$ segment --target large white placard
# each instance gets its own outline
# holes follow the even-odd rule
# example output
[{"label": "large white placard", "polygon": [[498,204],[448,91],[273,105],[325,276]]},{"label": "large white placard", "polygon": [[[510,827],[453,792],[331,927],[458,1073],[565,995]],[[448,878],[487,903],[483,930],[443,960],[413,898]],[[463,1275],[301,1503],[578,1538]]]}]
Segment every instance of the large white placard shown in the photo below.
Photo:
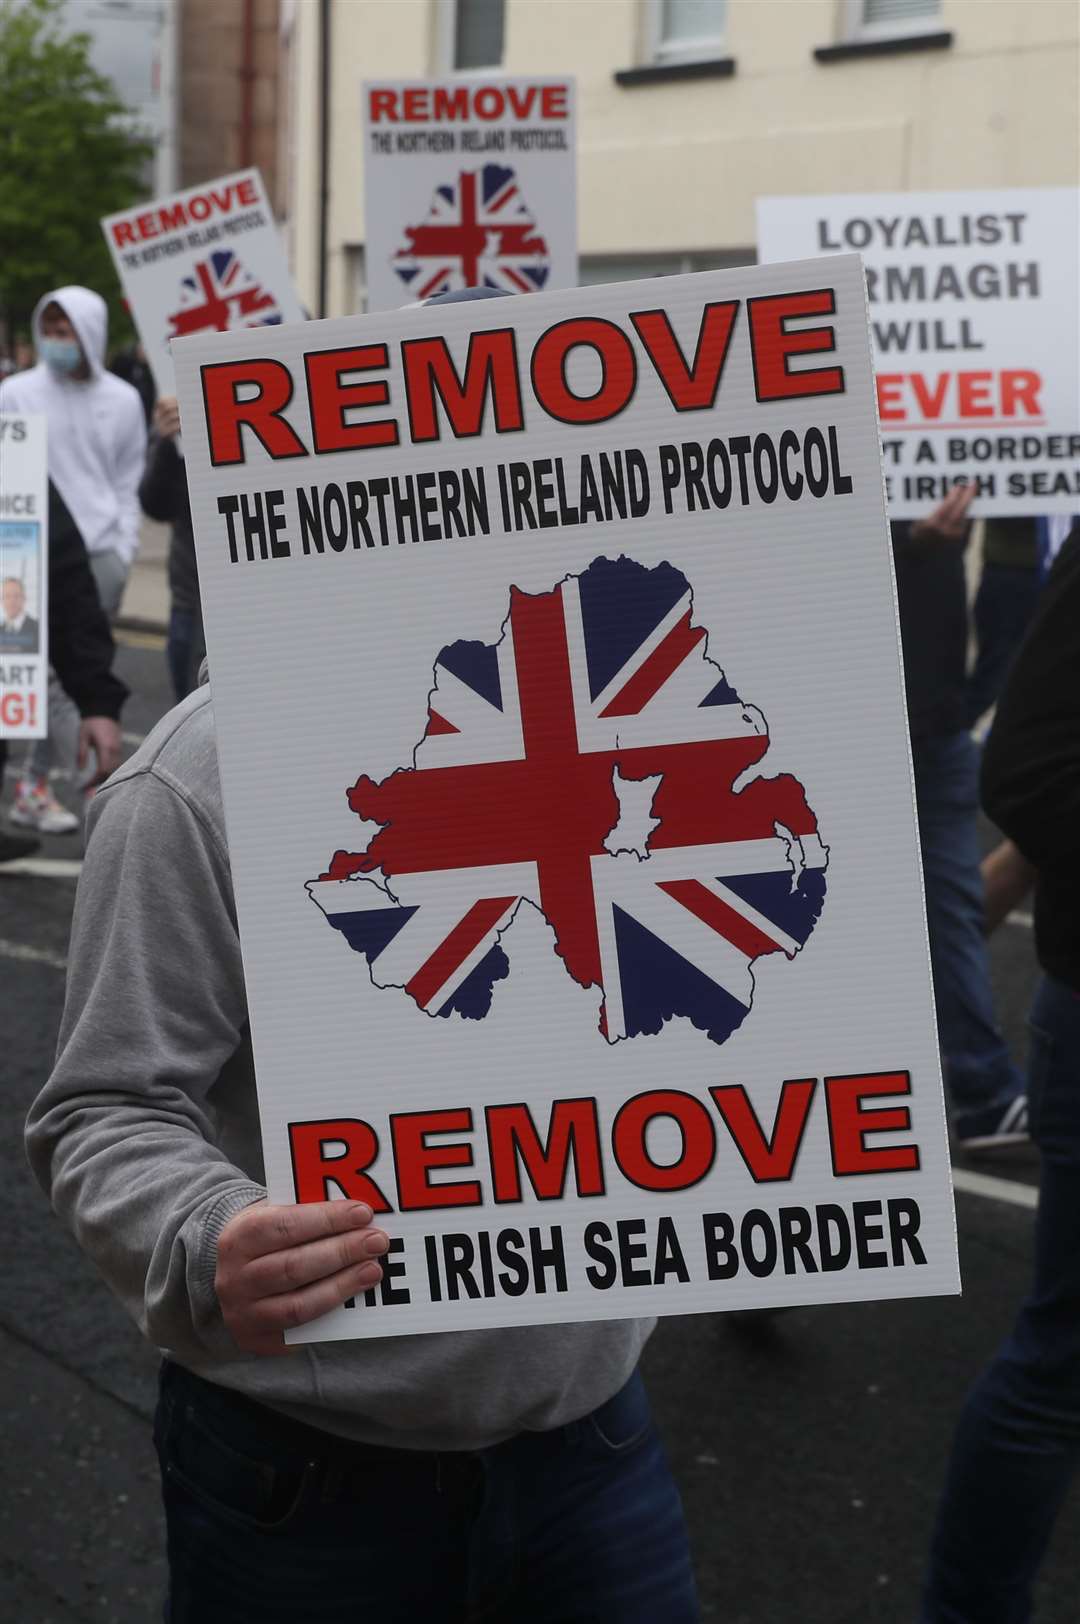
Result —
[{"label": "large white placard", "polygon": [[364,124],[365,254],[368,311],[388,310],[442,292],[484,284],[515,293],[573,287],[577,281],[575,82],[572,78],[510,78],[482,74],[441,80],[366,82],[363,87]]},{"label": "large white placard", "polygon": [[958,480],[976,482],[975,515],[1068,515],[1080,512],[1080,195],[1075,187],[765,198],[758,201],[759,254],[766,261],[859,250],[865,263],[890,514],[898,519],[926,514]]},{"label": "large white placard", "polygon": [[45,738],[47,731],[48,649],[48,498],[46,448],[47,422],[43,415],[0,411],[0,740]]},{"label": "large white placard", "polygon": [[170,342],[176,337],[202,332],[267,326],[303,320],[305,314],[291,280],[280,236],[260,173],[250,168],[105,218],[102,227],[160,395],[175,394]]},{"label": "large white placard", "polygon": [[383,1288],[296,1335],[303,1340],[956,1291],[958,1266],[861,265],[852,257],[429,308],[177,343],[177,363],[230,847],[248,988],[269,1189],[280,1199],[370,1198],[394,1239]]}]

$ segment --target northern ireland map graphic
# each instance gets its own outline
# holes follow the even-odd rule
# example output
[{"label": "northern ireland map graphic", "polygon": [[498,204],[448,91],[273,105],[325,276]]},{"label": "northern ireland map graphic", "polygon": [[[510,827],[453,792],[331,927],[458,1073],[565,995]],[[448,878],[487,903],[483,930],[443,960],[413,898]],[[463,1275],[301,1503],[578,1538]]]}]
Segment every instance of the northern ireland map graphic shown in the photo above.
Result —
[{"label": "northern ireland map graphic", "polygon": [[490,162],[477,171],[462,171],[435,191],[425,220],[405,230],[406,242],[393,257],[393,268],[417,300],[473,286],[484,286],[514,293],[537,291],[546,284],[550,271],[550,252],[523,197],[515,171]]},{"label": "northern ireland map graphic", "polygon": [[510,587],[508,616],[492,641],[455,641],[436,656],[426,729],[411,762],[379,782],[363,774],[346,793],[353,813],[382,827],[360,852],[339,851],[307,891],[350,948],[364,958],[372,984],[436,1017],[487,1018],[499,983],[511,973],[513,940],[501,941],[523,904],[538,908],[553,933],[553,949],[574,981],[599,995],[599,1031],[608,1042],[656,1033],[671,1019],[684,1017],[719,1045],[741,1025],[754,1002],[754,961],[771,953],[793,958],[808,940],[824,904],[827,856],[802,785],[791,775],[766,776],[758,769],[770,742],[762,713],[742,699],[707,650],[707,631],[695,622],[691,587],[669,562],[648,567],[622,556],[600,559],[537,595]]}]

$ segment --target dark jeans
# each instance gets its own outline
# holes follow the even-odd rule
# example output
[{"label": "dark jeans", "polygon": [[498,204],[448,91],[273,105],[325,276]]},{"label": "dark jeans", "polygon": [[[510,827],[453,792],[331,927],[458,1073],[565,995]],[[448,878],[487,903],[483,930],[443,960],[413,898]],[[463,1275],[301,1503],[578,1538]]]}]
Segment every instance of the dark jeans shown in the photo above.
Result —
[{"label": "dark jeans", "polygon": [[638,1375],[594,1414],[550,1433],[526,1433],[479,1453],[432,1453],[354,1445],[298,1423],[165,1363],[155,1433],[163,1477],[170,1575],[169,1624],[426,1624],[694,1624],[698,1616],[683,1513]]},{"label": "dark jeans", "polygon": [[1030,1617],[1032,1584],[1080,1454],[1080,995],[1046,977],[1037,994],[1031,1017],[1032,1046],[1029,1083],[1032,1134],[1042,1153],[1033,1284],[1011,1333],[966,1400],[956,1434],[935,1533],[922,1624],[1021,1624]]},{"label": "dark jeans", "polygon": [[199,666],[205,653],[205,646],[201,614],[199,610],[182,608],[174,605],[171,609],[166,644],[166,659],[176,699],[178,703],[197,687]]},{"label": "dark jeans", "polygon": [[977,642],[976,661],[966,686],[966,718],[968,727],[973,727],[980,717],[996,703],[1015,654],[1031,620],[1041,583],[1038,569],[998,564],[991,561],[984,563],[975,601],[973,618]]},{"label": "dark jeans", "polygon": [[963,1115],[1005,1106],[1022,1091],[1023,1084],[995,1020],[983,923],[983,901],[978,834],[978,751],[968,733],[962,732],[913,742],[916,794],[939,1038],[946,1083],[956,1126],[962,1126]]}]

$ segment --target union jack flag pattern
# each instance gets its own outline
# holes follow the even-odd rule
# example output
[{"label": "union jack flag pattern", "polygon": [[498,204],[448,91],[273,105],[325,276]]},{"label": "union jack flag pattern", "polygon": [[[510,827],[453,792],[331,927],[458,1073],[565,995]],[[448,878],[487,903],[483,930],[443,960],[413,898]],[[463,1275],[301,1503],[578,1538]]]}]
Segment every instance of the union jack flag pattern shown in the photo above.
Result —
[{"label": "union jack flag pattern", "polygon": [[206,259],[198,262],[180,284],[180,300],[178,308],[169,318],[171,325],[170,338],[207,330],[222,330],[280,324],[282,317],[274,296],[262,288],[230,249],[212,251]]},{"label": "union jack flag pattern", "polygon": [[407,244],[394,255],[394,270],[418,300],[476,285],[518,293],[542,289],[550,273],[549,251],[522,196],[513,169],[489,163],[478,172],[462,171],[452,183],[437,187],[428,215],[421,224],[406,229]]},{"label": "union jack flag pattern", "polygon": [[600,993],[599,1031],[608,1042],[657,1032],[674,1017],[685,1017],[719,1044],[747,1017],[754,995],[753,961],[765,954],[797,955],[814,928],[825,897],[827,852],[799,781],[753,773],[770,745],[762,713],[744,703],[707,651],[706,629],[694,623],[692,594],[684,576],[668,562],[649,568],[624,557],[599,560],[540,595],[511,588],[509,614],[497,643],[455,642],[438,654],[426,730],[409,767],[378,782],[362,775],[346,794],[352,811],[383,826],[361,853],[338,852],[308,893],[352,948],[365,956],[375,986],[401,988],[430,1016],[484,1018],[511,963],[500,941],[523,901],[536,905],[553,929],[557,951],[573,980]]}]

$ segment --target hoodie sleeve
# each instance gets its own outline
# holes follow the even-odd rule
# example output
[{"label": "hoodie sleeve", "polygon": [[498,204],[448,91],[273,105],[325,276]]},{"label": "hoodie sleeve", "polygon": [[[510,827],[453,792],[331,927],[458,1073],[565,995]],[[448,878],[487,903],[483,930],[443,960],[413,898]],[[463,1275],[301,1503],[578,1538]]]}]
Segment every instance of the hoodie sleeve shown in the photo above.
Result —
[{"label": "hoodie sleeve", "polygon": [[118,507],[118,552],[129,567],[138,551],[141,513],[138,494],[146,457],[147,435],[144,412],[139,395],[131,385],[124,385],[122,401],[118,401],[114,471],[115,485]]},{"label": "hoodie sleeve", "polygon": [[190,1362],[238,1356],[223,1326],[213,1287],[218,1235],[231,1216],[266,1193],[215,1146],[206,1098],[222,1068],[241,1042],[248,1015],[227,858],[198,809],[162,768],[115,781],[94,798],[94,822],[78,890],[71,941],[67,991],[56,1064],[27,1121],[27,1147],[32,1169],[61,1218],[150,1341]]}]

